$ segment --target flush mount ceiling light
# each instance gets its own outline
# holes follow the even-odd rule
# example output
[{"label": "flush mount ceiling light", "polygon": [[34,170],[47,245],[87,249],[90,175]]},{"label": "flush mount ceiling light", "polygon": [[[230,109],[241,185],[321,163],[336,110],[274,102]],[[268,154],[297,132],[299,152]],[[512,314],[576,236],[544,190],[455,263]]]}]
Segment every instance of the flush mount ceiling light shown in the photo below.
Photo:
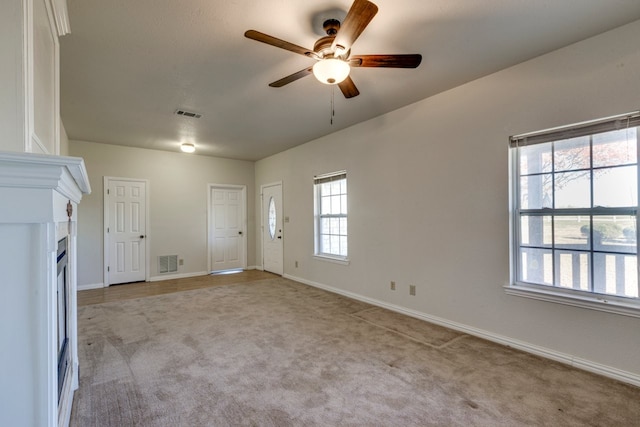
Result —
[{"label": "flush mount ceiling light", "polygon": [[181,151],[182,151],[186,153],[191,153],[195,152],[195,148],[194,144],[190,143],[185,143],[181,144]]},{"label": "flush mount ceiling light", "polygon": [[342,60],[335,58],[327,58],[319,61],[313,65],[313,75],[322,83],[332,85],[342,83],[349,75],[350,71],[350,67],[348,63]]}]

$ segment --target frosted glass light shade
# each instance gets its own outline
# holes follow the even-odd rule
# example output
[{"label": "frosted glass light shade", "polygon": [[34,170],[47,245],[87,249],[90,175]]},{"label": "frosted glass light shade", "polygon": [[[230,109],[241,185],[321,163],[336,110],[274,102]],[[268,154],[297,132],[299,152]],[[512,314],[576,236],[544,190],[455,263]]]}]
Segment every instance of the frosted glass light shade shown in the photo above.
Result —
[{"label": "frosted glass light shade", "polygon": [[193,144],[189,143],[183,143],[180,148],[181,148],[182,151],[186,153],[191,153],[195,152],[195,147]]},{"label": "frosted glass light shade", "polygon": [[322,83],[331,85],[340,83],[346,79],[350,72],[350,67],[346,61],[334,58],[329,58],[318,61],[313,67],[313,75]]}]

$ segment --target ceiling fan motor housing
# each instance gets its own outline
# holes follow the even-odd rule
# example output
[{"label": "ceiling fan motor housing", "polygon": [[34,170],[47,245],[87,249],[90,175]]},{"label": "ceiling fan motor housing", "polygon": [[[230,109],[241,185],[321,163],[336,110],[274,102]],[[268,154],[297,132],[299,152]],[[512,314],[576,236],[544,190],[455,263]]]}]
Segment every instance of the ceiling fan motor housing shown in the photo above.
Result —
[{"label": "ceiling fan motor housing", "polygon": [[317,40],[314,46],[314,52],[316,52],[320,58],[324,58],[333,57],[332,43],[336,36],[326,36]]},{"label": "ceiling fan motor housing", "polygon": [[330,58],[334,57],[343,59],[347,59],[349,55],[349,50],[336,57],[334,50],[332,49],[332,45],[341,25],[340,21],[336,19],[329,19],[324,21],[323,28],[327,35],[317,40],[314,46],[314,51],[322,58]]}]

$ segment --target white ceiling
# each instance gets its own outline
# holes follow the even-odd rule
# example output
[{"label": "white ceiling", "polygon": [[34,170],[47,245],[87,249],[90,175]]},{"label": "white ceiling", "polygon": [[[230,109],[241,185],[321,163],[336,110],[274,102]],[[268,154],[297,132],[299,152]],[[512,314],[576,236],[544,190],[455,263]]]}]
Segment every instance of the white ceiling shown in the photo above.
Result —
[{"label": "white ceiling", "polygon": [[[313,27],[314,16],[330,9],[348,10],[352,0],[303,1],[295,0],[68,0],[71,34],[61,38],[61,116],[70,139],[176,151],[182,141],[195,143],[198,154],[238,159],[257,160],[352,125],[640,18],[640,0],[374,0],[380,11],[353,46],[352,54],[422,53],[423,61],[418,69],[353,68],[351,75],[361,94],[347,101],[335,87],[335,116],[333,126],[330,122],[332,89],[309,76],[281,88],[270,88],[267,84],[313,64],[311,59],[245,38],[242,34],[251,28],[311,49],[318,36]],[[181,117],[173,114],[178,107],[203,114],[201,119]]]}]

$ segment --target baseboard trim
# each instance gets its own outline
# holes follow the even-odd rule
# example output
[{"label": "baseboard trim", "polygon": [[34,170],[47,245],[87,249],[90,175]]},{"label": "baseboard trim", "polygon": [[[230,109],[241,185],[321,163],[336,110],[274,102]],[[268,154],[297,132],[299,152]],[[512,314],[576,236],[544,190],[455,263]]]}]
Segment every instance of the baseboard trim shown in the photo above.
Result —
[{"label": "baseboard trim", "polygon": [[[157,276],[153,276],[149,278],[149,282],[153,282],[184,278],[203,276],[210,274],[210,272],[195,272],[191,273],[177,274]],[[78,291],[97,289],[105,287],[103,282],[94,284],[78,285],[77,288]],[[258,266],[250,266],[245,269],[248,270],[262,270],[262,267]]]},{"label": "baseboard trim", "polygon": [[93,284],[77,285],[77,291],[82,291],[87,290],[105,288],[104,283],[97,283]]},{"label": "baseboard trim", "polygon": [[210,274],[210,273],[205,271],[203,272],[194,272],[190,273],[176,274],[157,276],[153,276],[149,278],[149,282],[153,282],[169,280],[175,279],[195,277],[200,276],[204,276]]},{"label": "baseboard trim", "polygon": [[559,362],[587,371],[640,387],[640,375],[584,359],[532,344],[452,321],[400,306],[364,296],[337,288],[291,275],[286,274],[282,277],[292,280],[383,308],[455,330],[522,351]]}]

